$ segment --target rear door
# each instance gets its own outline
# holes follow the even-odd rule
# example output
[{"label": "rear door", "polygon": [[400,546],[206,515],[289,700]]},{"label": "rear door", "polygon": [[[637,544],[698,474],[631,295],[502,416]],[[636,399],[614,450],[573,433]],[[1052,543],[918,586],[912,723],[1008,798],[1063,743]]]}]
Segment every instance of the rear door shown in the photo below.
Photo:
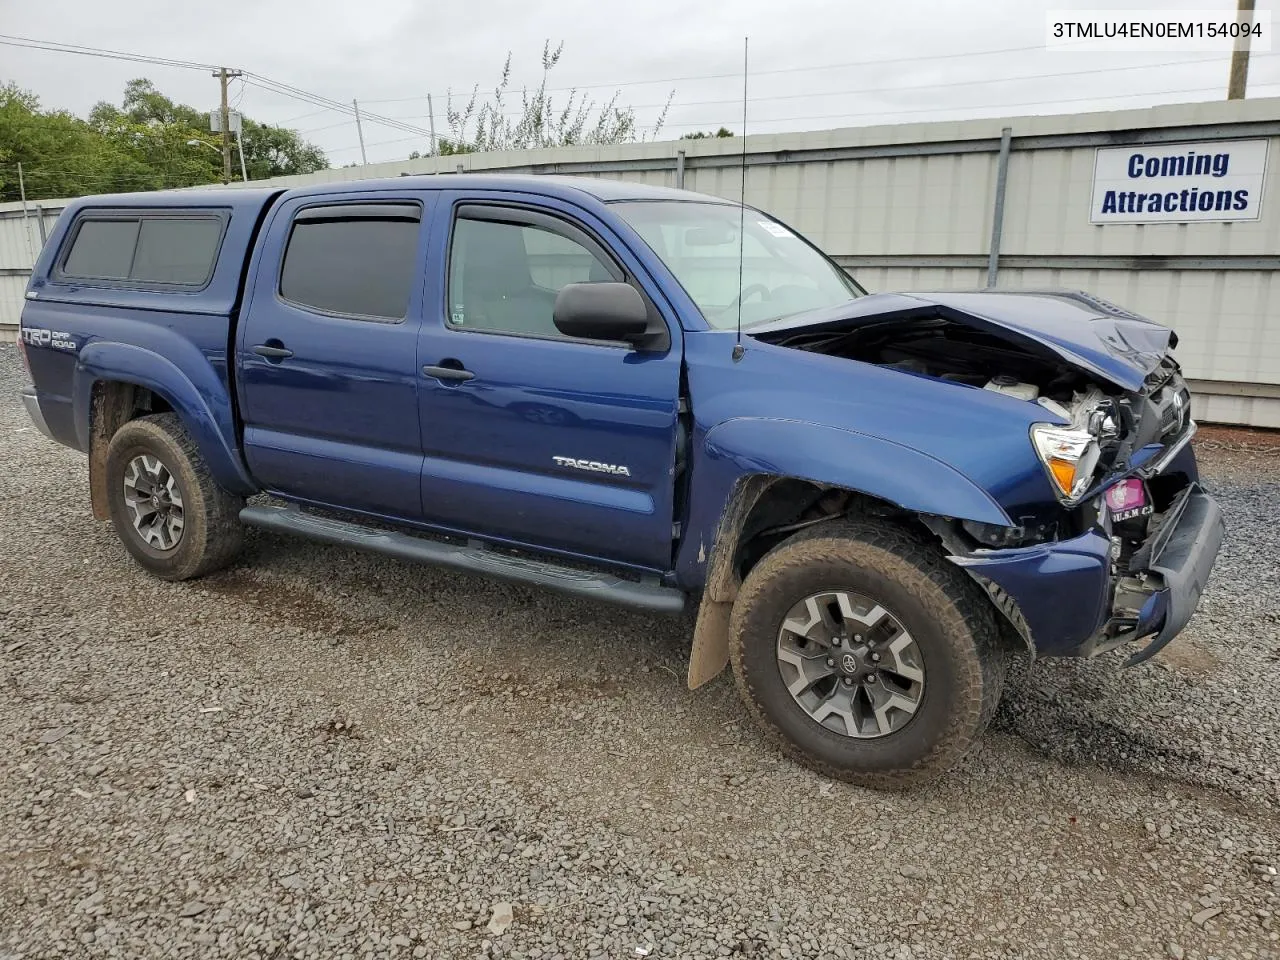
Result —
[{"label": "rear door", "polygon": [[421,456],[417,396],[419,375],[415,354],[421,307],[431,191],[382,192],[297,197],[282,204],[268,225],[250,280],[251,293],[239,324],[237,374],[246,459],[254,477],[268,489],[290,498],[413,520],[419,519]]},{"label": "rear door", "polygon": [[560,335],[551,320],[557,291],[570,282],[627,281],[641,291],[652,311],[659,311],[660,293],[603,221],[576,206],[548,198],[517,193],[447,192],[439,197],[428,268],[431,289],[418,345],[423,465],[422,486],[424,517],[439,524],[538,547],[658,570],[670,569],[681,356],[680,330],[667,309],[668,343],[659,349],[638,350],[624,344],[577,340]]}]

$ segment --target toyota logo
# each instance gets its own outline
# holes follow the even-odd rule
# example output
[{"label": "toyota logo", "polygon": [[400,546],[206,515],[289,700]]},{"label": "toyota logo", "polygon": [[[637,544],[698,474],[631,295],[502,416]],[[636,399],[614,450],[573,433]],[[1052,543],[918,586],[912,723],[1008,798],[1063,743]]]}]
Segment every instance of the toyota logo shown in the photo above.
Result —
[{"label": "toyota logo", "polygon": [[843,655],[841,663],[843,670],[847,673],[852,673],[856,671],[857,665],[857,661],[853,654],[847,653]]}]

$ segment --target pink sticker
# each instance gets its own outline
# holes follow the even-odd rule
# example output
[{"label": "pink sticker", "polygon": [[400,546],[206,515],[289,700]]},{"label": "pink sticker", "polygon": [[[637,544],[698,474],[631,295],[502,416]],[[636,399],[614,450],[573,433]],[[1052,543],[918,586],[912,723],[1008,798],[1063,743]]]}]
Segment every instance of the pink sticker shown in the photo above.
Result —
[{"label": "pink sticker", "polygon": [[1105,497],[1107,505],[1114,514],[1127,513],[1143,508],[1146,504],[1146,495],[1142,480],[1130,478],[1118,482],[1107,490]]}]

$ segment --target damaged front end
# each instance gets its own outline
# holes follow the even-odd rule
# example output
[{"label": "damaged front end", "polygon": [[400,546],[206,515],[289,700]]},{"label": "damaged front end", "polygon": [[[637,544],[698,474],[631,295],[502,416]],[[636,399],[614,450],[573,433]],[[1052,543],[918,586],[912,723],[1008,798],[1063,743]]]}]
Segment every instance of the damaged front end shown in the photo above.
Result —
[{"label": "damaged front end", "polygon": [[1085,294],[1060,293],[910,294],[864,297],[851,315],[751,332],[769,343],[857,360],[906,374],[996,393],[1035,407],[1028,442],[1043,470],[1044,492],[1037,503],[1006,504],[1012,525],[1002,526],[938,517],[922,518],[943,543],[951,560],[971,574],[1037,656],[1093,656],[1151,636],[1152,640],[1128,662],[1145,661],[1183,629],[1196,608],[1221,545],[1224,529],[1221,510],[1201,488],[1190,442],[1196,430],[1187,386],[1170,352],[1177,340],[1172,331]]}]

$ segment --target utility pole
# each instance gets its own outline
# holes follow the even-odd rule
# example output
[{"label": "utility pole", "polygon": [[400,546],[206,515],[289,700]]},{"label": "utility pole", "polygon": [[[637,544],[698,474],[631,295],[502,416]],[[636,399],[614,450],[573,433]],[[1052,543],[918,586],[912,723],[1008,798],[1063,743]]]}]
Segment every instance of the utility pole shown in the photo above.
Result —
[{"label": "utility pole", "polygon": [[232,174],[232,147],[230,125],[230,113],[228,101],[228,85],[230,79],[241,76],[241,71],[221,67],[214,75],[220,82],[220,123],[222,142],[223,173],[222,182],[226,184],[230,183]]},{"label": "utility pole", "polygon": [[[1244,36],[1236,40],[1231,61],[1229,83],[1227,96],[1228,100],[1244,99],[1246,95],[1251,36],[1247,31]],[[1252,25],[1255,6],[1255,0],[1238,0],[1237,23]]]},{"label": "utility pole", "polygon": [[22,165],[19,161],[17,165],[24,231],[30,257],[34,262],[35,256],[35,250],[32,242],[28,217],[28,212],[24,178]]},{"label": "utility pole", "polygon": [[362,129],[361,119],[357,100],[353,98],[353,107],[359,142],[361,154],[362,165],[367,165],[367,159]]},{"label": "utility pole", "polygon": [[434,112],[431,94],[427,93],[427,98],[429,114],[430,152],[430,156],[435,158],[439,154],[435,131],[434,116]]},{"label": "utility pole", "polygon": [[242,182],[248,182],[243,143],[243,117],[237,129],[236,134],[239,156],[240,167],[242,176]]}]

